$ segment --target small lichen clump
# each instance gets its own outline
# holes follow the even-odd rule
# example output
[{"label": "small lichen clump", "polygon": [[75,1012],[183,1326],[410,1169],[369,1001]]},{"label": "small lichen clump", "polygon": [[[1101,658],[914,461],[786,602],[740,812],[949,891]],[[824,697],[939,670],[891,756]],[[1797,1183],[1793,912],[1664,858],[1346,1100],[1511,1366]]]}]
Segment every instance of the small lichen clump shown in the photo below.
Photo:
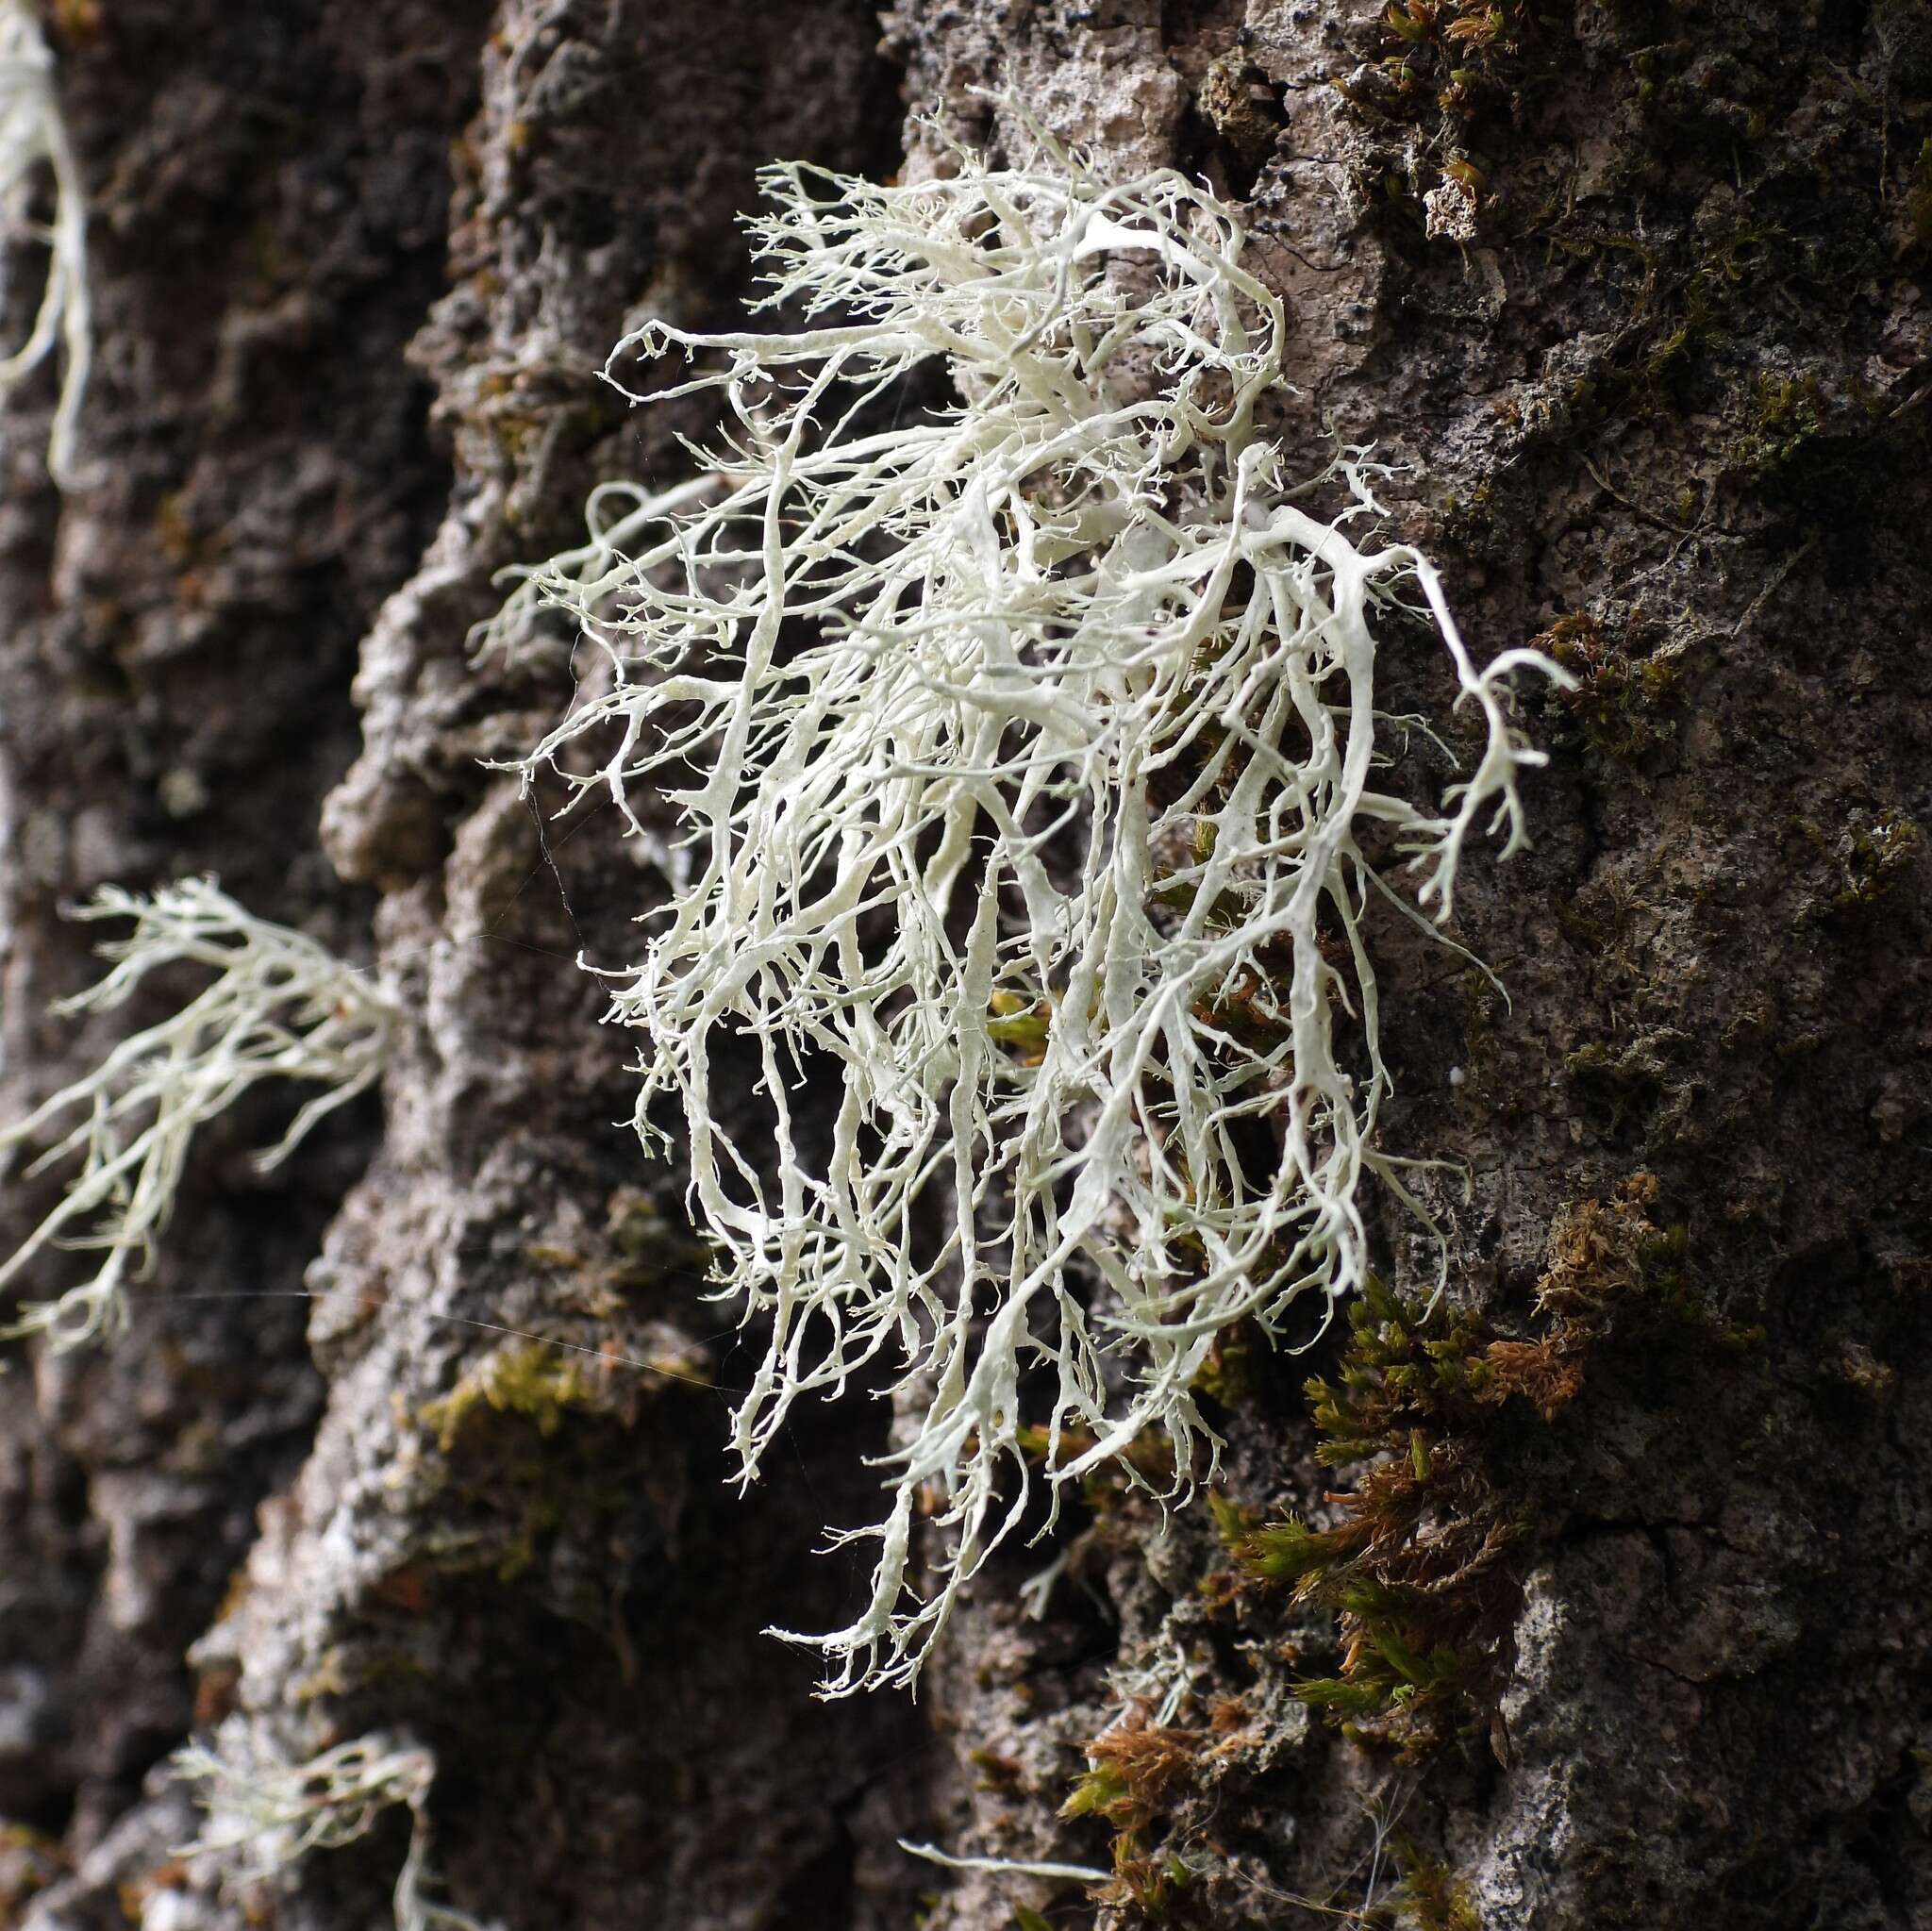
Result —
[{"label": "small lichen clump", "polygon": [[[182,1857],[243,1889],[284,1881],[312,1852],[341,1849],[367,1836],[383,1813],[400,1805],[410,1816],[408,1846],[393,1888],[395,1931],[484,1931],[477,1920],[432,1900],[425,1892],[428,1837],[427,1801],[436,1772],[435,1758],[427,1748],[383,1731],[337,1744],[302,1762],[285,1762],[264,1754],[260,1739],[242,1716],[230,1717],[217,1740],[188,1745],[172,1759],[176,1778],[197,1788],[205,1816],[200,1835],[179,1850]],[[256,1897],[242,1914],[248,1923],[262,1920],[262,1901]]]},{"label": "small lichen clump", "polygon": [[[541,598],[570,611],[593,647],[596,682],[528,759],[655,843],[674,890],[639,964],[615,971],[611,1017],[646,1036],[637,1124],[655,1142],[660,1096],[683,1113],[697,1215],[718,1246],[721,1290],[771,1334],[734,1427],[744,1479],[754,1478],[796,1400],[890,1363],[919,1423],[887,1460],[891,1499],[864,1613],[826,1638],[830,1692],[912,1680],[959,1590],[1026,1508],[1028,1424],[1043,1426],[1052,1493],[1158,1426],[1172,1438],[1177,1494],[1214,1445],[1190,1391],[1218,1332],[1244,1318],[1268,1332],[1299,1296],[1342,1297],[1367,1277],[1362,1179],[1412,1198],[1374,1132],[1389,1085],[1363,913],[1378,894],[1417,917],[1364,856],[1364,828],[1422,871],[1421,904],[1446,918],[1464,844],[1488,823],[1520,842],[1519,770],[1537,760],[1509,724],[1506,677],[1518,666],[1566,675],[1534,651],[1472,662],[1430,564],[1409,545],[1351,539],[1383,521],[1366,452],[1347,451],[1314,480],[1290,474],[1256,411],[1284,396],[1282,305],[1241,263],[1243,236],[1229,209],[1173,171],[1116,186],[1055,150],[1036,172],[994,171],[961,152],[949,177],[886,187],[783,163],[763,176],[776,211],[754,224],[771,293],[792,328],[697,336],[651,322],[618,352],[707,358],[712,367],[652,397],[718,391],[731,425],[695,479],[662,496],[598,494],[591,543],[532,576],[492,635],[505,640]],[[1377,707],[1377,628],[1409,615],[1429,621],[1481,725],[1474,769],[1438,812],[1382,777],[1404,736]],[[729,1035],[751,1042],[777,1147],[774,1172],[718,1056]],[[909,1563],[916,1513],[939,1529],[935,1587],[915,1591]],[[952,406],[920,408],[931,364],[951,379]],[[1325,522],[1300,500],[1327,482],[1345,506]],[[652,821],[654,792],[683,820],[675,849]]]},{"label": "small lichen clump", "polygon": [[[26,340],[9,356],[0,358],[0,404],[35,370],[59,351],[63,358],[62,377],[48,448],[48,466],[57,482],[74,479],[76,427],[92,360],[92,334],[87,270],[85,196],[54,87],[53,59],[33,9],[23,0],[0,0],[0,218],[11,233],[0,233],[0,242],[21,234],[45,244],[49,255],[43,290]],[[26,219],[43,170],[50,174],[55,195],[52,223],[42,228]],[[0,291],[4,291],[5,262],[0,262]]]},{"label": "small lichen clump", "polygon": [[215,979],[179,1010],[118,1043],[95,1068],[0,1134],[0,1166],[49,1128],[81,1115],[27,1170],[29,1175],[76,1158],[80,1164],[60,1200],[0,1269],[2,1290],[49,1247],[97,1250],[106,1256],[93,1276],[47,1301],[28,1305],[0,1338],[43,1333],[57,1348],[70,1348],[118,1330],[126,1323],[125,1284],[151,1269],[157,1240],[169,1223],[189,1149],[197,1131],[263,1079],[286,1079],[321,1084],[277,1143],[256,1157],[263,1172],[278,1166],[322,1119],[369,1088],[380,1075],[393,1011],[369,981],[305,934],[253,917],[206,878],[181,881],[144,897],[109,886],[74,915],[82,920],[132,919],[134,931],[99,948],[113,967],[99,983],[55,1008],[67,1013],[121,1007],[152,974],[181,965],[207,968]]}]

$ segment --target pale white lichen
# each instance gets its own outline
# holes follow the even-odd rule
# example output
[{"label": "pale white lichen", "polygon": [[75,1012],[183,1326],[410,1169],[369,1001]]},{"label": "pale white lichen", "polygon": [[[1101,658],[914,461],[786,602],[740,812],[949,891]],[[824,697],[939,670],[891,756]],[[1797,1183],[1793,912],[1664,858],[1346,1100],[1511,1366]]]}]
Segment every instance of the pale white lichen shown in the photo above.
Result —
[{"label": "pale white lichen", "polygon": [[[1247,269],[1231,211],[1172,171],[1112,186],[1063,153],[1035,172],[994,171],[961,152],[952,177],[886,187],[783,163],[763,175],[775,212],[753,224],[778,327],[713,336],[647,323],[612,358],[699,357],[704,371],[651,397],[718,391],[731,425],[696,480],[665,496],[602,496],[591,542],[530,579],[508,625],[545,597],[573,614],[595,652],[578,704],[527,759],[648,837],[641,801],[662,795],[683,817],[682,869],[639,966],[615,971],[611,1018],[645,1035],[638,1129],[658,1141],[654,1103],[675,1098],[685,1121],[694,1208],[719,1249],[721,1288],[770,1338],[734,1424],[743,1479],[755,1477],[797,1400],[884,1366],[919,1424],[890,1457],[887,1520],[855,1534],[879,1546],[864,1613],[827,1637],[827,1693],[912,1680],[961,1588],[1023,1518],[1033,1475],[1022,1431],[1037,1423],[1053,1494],[1157,1425],[1173,1440],[1178,1495],[1217,1448],[1190,1390],[1217,1332],[1245,1317],[1272,1331],[1297,1298],[1346,1295],[1369,1266],[1361,1183],[1372,1176],[1421,1212],[1374,1128],[1390,1085],[1363,914],[1378,895],[1420,918],[1375,869],[1396,853],[1420,873],[1420,903],[1446,919],[1465,843],[1485,824],[1521,843],[1520,769],[1538,760],[1510,724],[1506,677],[1519,666],[1563,674],[1527,649],[1474,664],[1423,555],[1377,537],[1376,465],[1351,449],[1313,480],[1291,476],[1256,410],[1284,397],[1282,305]],[[1434,632],[1479,730],[1473,771],[1436,810],[1380,775],[1408,737],[1377,708],[1377,653]],[[755,1049],[773,1151],[720,1053],[734,1037]],[[915,1584],[913,1524],[934,1526],[932,1586]],[[1324,484],[1342,498],[1332,519],[1303,505]],[[930,408],[932,373],[949,376],[954,401]]]},{"label": "pale white lichen", "polygon": [[[92,332],[86,251],[86,199],[56,92],[53,58],[33,8],[24,0],[0,0],[0,243],[28,242],[47,249],[46,275],[30,330],[19,349],[0,359],[0,405],[33,372],[58,352],[64,363],[48,448],[48,468],[63,485],[75,479],[76,429],[92,361]],[[48,180],[54,192],[51,224],[30,221],[32,204]],[[6,292],[7,254],[0,250],[0,295]]]},{"label": "pale white lichen", "polygon": [[208,969],[215,979],[178,1011],[122,1040],[94,1069],[0,1132],[0,1164],[53,1129],[60,1135],[26,1172],[79,1163],[61,1198],[0,1269],[0,1290],[8,1287],[50,1247],[98,1250],[106,1257],[93,1277],[49,1300],[28,1305],[0,1339],[43,1332],[57,1348],[74,1347],[125,1324],[125,1285],[150,1270],[195,1132],[263,1079],[320,1083],[277,1143],[256,1157],[264,1172],[281,1163],[323,1118],[371,1087],[381,1070],[393,1011],[367,979],[306,935],[252,916],[204,877],[166,886],[148,898],[109,886],[74,914],[83,920],[133,919],[134,931],[99,948],[114,966],[97,984],[56,1007],[71,1013],[119,1007],[152,973],[181,965]]},{"label": "pale white lichen", "polygon": [[476,1920],[425,1896],[428,1829],[427,1802],[436,1769],[429,1750],[382,1732],[342,1742],[299,1763],[287,1763],[261,1755],[246,1720],[237,1715],[225,1726],[219,1748],[199,1740],[175,1754],[175,1775],[195,1786],[206,1816],[199,1835],[175,1855],[243,1885],[285,1879],[311,1852],[341,1848],[365,1837],[384,1812],[400,1805],[411,1815],[408,1847],[394,1886],[393,1906],[396,1931],[484,1931]]}]

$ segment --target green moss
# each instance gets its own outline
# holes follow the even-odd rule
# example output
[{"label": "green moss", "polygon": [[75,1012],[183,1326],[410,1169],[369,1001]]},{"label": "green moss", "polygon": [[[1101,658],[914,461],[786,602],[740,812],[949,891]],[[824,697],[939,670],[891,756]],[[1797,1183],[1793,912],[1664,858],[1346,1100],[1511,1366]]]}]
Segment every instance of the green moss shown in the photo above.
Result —
[{"label": "green moss", "polygon": [[1566,256],[1625,298],[1627,306],[1607,351],[1572,380],[1550,413],[1550,424],[1572,435],[1629,419],[1678,418],[1689,400],[1708,408],[1713,366],[1740,326],[1750,326],[1760,293],[1777,280],[1803,273],[1803,258],[1787,228],[1755,215],[1748,203],[1735,197],[1700,216],[1689,234],[1662,243],[1577,214],[1558,183],[1516,232],[1519,241],[1541,241],[1548,257]]},{"label": "green moss", "polygon": [[1447,180],[1455,182],[1478,205],[1488,194],[1489,172],[1470,150],[1487,131],[1512,123],[1524,96],[1540,83],[1535,57],[1565,24],[1556,8],[1521,0],[1391,0],[1374,23],[1368,58],[1330,82],[1342,97],[1373,123],[1410,130],[1403,163],[1384,173],[1389,200],[1417,212],[1424,195]]},{"label": "green moss", "polygon": [[1896,807],[1884,809],[1874,817],[1857,816],[1840,841],[1839,855],[1844,884],[1831,903],[1840,914],[1865,910],[1886,900],[1908,874],[1922,844],[1922,830],[1915,820]]},{"label": "green moss", "polygon": [[1466,1887],[1443,1859],[1419,1854],[1407,1840],[1399,1839],[1392,1846],[1395,1862],[1403,1876],[1396,1892],[1397,1923],[1414,1931],[1482,1931],[1482,1920]]},{"label": "green moss", "polygon": [[1574,612],[1558,619],[1536,642],[1576,677],[1574,688],[1560,693],[1557,700],[1580,728],[1585,741],[1602,758],[1637,766],[1677,737],[1676,705],[1683,670],[1681,646],[1659,642],[1661,632],[1640,613],[1614,629],[1588,612]]},{"label": "green moss", "polygon": [[[465,1375],[450,1393],[420,1409],[416,1423],[433,1436],[447,1463],[441,1473],[450,1492],[439,1514],[448,1532],[423,1555],[434,1575],[492,1574],[499,1582],[513,1583],[537,1569],[546,1548],[561,1534],[600,1536],[602,1523],[621,1516],[635,1504],[625,1436],[635,1415],[621,1390],[606,1387],[587,1360],[538,1340],[503,1344]],[[597,1623],[607,1610],[591,1568],[572,1572],[566,1611]]]},{"label": "green moss", "polygon": [[1807,372],[1792,376],[1761,373],[1747,391],[1741,424],[1724,454],[1727,468],[1753,480],[1780,479],[1805,459],[1828,426],[1829,400],[1817,375]]},{"label": "green moss", "polygon": [[1539,1304],[1554,1313],[1588,1323],[1599,1333],[1598,1352],[1612,1342],[1629,1364],[1689,1375],[1705,1373],[1716,1358],[1762,1344],[1762,1329],[1736,1325],[1720,1319],[1695,1279],[1689,1260],[1689,1229],[1680,1222],[1659,1226],[1652,1215],[1660,1191],[1655,1176],[1640,1172],[1607,1200],[1589,1199],[1566,1207],[1552,1224],[1547,1268],[1539,1287]]},{"label": "green moss", "polygon": [[1111,1818],[1123,1813],[1133,1805],[1125,1776],[1120,1766],[1113,1763],[1102,1763],[1088,1770],[1074,1780],[1071,1793],[1061,1806],[1060,1816],[1069,1820],[1091,1816]]},{"label": "green moss", "polygon": [[1493,485],[1487,481],[1475,485],[1467,499],[1450,495],[1442,504],[1442,531],[1444,543],[1473,558],[1501,557],[1517,538],[1498,512]]},{"label": "green moss", "polygon": [[[1202,1732],[1155,1725],[1130,1717],[1088,1745],[1089,1768],[1076,1778],[1059,1814],[1065,1819],[1096,1818],[1112,1826],[1112,1879],[1096,1893],[1098,1900],[1124,1913],[1124,1923],[1158,1923],[1165,1920],[1195,1876],[1170,1830],[1179,1802],[1197,1783],[1212,1738]],[[1151,1838],[1156,1830],[1170,1833],[1160,1841]]]},{"label": "green moss", "polygon": [[597,1407],[591,1384],[574,1357],[544,1342],[532,1341],[497,1348],[447,1395],[423,1407],[419,1418],[423,1425],[434,1432],[444,1454],[453,1453],[475,1418],[483,1412],[522,1417],[532,1423],[541,1437],[554,1436],[567,1412]]},{"label": "green moss", "polygon": [[1558,1323],[1537,1342],[1507,1341],[1468,1310],[1405,1300],[1376,1279],[1349,1312],[1349,1341],[1335,1375],[1307,1383],[1320,1462],[1334,1469],[1366,1462],[1332,1526],[1317,1529],[1291,1513],[1258,1525],[1224,1499],[1216,1506],[1216,1522],[1241,1586],[1291,1590],[1297,1601],[1321,1605],[1338,1617],[1344,1661],[1337,1675],[1307,1678],[1295,1687],[1301,1700],[1411,1756],[1486,1726],[1502,1638],[1512,1617],[1518,1586],[1507,1552],[1526,1528],[1496,1480],[1495,1453],[1500,1438],[1524,1424],[1517,1414],[1553,1420],[1581,1386],[1580,1361],[1591,1339],[1585,1323]]},{"label": "green moss", "polygon": [[1456,1737],[1494,1736],[1495,1699],[1527,1552],[1541,1530],[1538,1502],[1522,1489],[1524,1456],[1546,1457],[1566,1410],[1598,1372],[1641,1377],[1647,1362],[1674,1359],[1695,1373],[1757,1338],[1716,1320],[1691,1278],[1685,1228],[1653,1220],[1658,1182],[1639,1173],[1610,1198],[1579,1201],[1555,1217],[1537,1296],[1541,1328],[1531,1339],[1505,1338],[1473,1311],[1404,1298],[1375,1280],[1349,1312],[1349,1340],[1334,1373],[1307,1383],[1321,1464],[1357,1471],[1348,1488],[1326,1498],[1337,1513],[1321,1528],[1287,1511],[1264,1522],[1225,1497],[1211,1498],[1216,1527],[1233,1564],[1203,1586],[1210,1603],[1282,1590],[1338,1618],[1341,1669],[1296,1685],[1300,1700],[1340,1721],[1356,1740],[1391,1744],[1414,1758]]},{"label": "green moss", "polygon": [[1208,1395],[1225,1408],[1235,1409],[1252,1403],[1259,1390],[1265,1357],[1248,1324],[1243,1323],[1218,1334],[1192,1385],[1194,1392]]}]

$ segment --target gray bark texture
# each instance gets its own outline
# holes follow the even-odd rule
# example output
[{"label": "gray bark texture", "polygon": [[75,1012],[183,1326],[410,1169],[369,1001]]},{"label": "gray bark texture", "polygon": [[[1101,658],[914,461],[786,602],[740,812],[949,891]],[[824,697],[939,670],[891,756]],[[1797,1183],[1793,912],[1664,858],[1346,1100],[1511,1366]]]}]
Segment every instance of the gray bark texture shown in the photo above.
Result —
[{"label": "gray bark texture", "polygon": [[[502,1929],[1363,1925],[1525,1931],[1932,1928],[1932,1029],[1924,841],[1932,792],[1932,13],[1928,0],[906,0],[882,17],[864,0],[58,0],[47,25],[90,202],[99,352],[75,487],[58,493],[40,464],[52,383],[15,401],[0,462],[0,890],[7,1118],[92,1064],[129,1019],[48,1016],[97,971],[64,903],[196,873],[386,974],[406,1014],[385,1085],[266,1178],[248,1164],[294,1103],[264,1093],[204,1133],[131,1332],[103,1352],[16,1351],[0,1382],[0,1927],[341,1931],[385,1925],[415,1818],[404,1805],[268,1878],[178,1856],[198,1817],[170,1756],[195,1734],[286,1765],[367,1734],[427,1753],[425,1897]],[[823,1524],[868,1522],[891,1414],[858,1393],[800,1413],[793,1454],[742,1498],[726,1488],[724,1399],[749,1347],[705,1289],[677,1166],[646,1163],[629,1128],[631,1046],[574,959],[625,957],[647,874],[606,813],[550,836],[504,772],[570,700],[566,650],[473,662],[465,635],[501,602],[494,574],[568,545],[601,478],[675,479],[707,405],[631,415],[595,371],[627,326],[724,325],[744,291],[753,169],[781,156],[878,175],[934,163],[940,131],[1017,158],[1032,140],[1011,102],[1115,171],[1177,164],[1245,207],[1253,263],[1289,304],[1295,386],[1277,433],[1314,466],[1335,434],[1401,463],[1390,508],[1443,569],[1463,631],[1485,655],[1539,638],[1580,676],[1573,694],[1524,688],[1533,851],[1468,864],[1454,930],[1508,991],[1389,914],[1372,929],[1396,1094],[1386,1143],[1468,1167],[1437,1189],[1452,1250],[1447,1297],[1424,1316],[1431,1256],[1384,1204],[1384,1266],[1401,1312],[1281,1355],[1228,1339],[1208,1398],[1226,1443],[1218,1515],[1096,1480],[1050,1549],[1003,1553],[953,1623],[919,1696],[813,1702],[813,1660],[759,1634],[849,1617],[864,1564],[813,1554]],[[1264,1573],[1271,1523],[1383,1537],[1294,1583]],[[1441,711],[1448,675],[1420,630],[1390,645],[1391,709]],[[1108,1883],[917,1862],[902,1837],[971,1856],[1099,1867]],[[51,1196],[14,1175],[0,1208],[15,1239]],[[1057,1550],[1065,1568],[1038,1620],[1018,1585]]]}]

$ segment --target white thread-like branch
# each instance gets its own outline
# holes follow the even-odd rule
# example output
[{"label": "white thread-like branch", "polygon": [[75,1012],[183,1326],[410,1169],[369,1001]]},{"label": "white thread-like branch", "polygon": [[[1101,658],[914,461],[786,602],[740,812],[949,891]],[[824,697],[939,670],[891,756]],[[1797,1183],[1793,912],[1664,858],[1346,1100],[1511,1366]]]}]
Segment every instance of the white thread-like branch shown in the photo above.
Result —
[{"label": "white thread-like branch", "polygon": [[[953,177],[889,188],[782,163],[762,177],[776,211],[752,223],[780,330],[699,336],[650,322],[616,354],[702,358],[702,371],[651,397],[718,391],[729,426],[696,480],[665,496],[600,497],[591,543],[530,576],[494,641],[546,599],[573,614],[601,664],[598,683],[528,757],[583,800],[607,796],[639,835],[641,797],[666,797],[688,832],[640,966],[616,973],[610,1016],[646,1038],[636,1124],[649,1142],[660,1097],[683,1112],[696,1215],[718,1245],[721,1291],[771,1336],[734,1423],[742,1479],[754,1479],[796,1401],[885,1364],[924,1421],[888,1460],[889,1513],[860,1538],[879,1550],[864,1613],[826,1637],[827,1694],[912,1681],[962,1586],[1022,1520],[1032,1477],[1022,1429],[1038,1424],[1052,1493],[1158,1426],[1173,1440],[1178,1495],[1219,1447],[1189,1391],[1217,1332],[1245,1317],[1271,1330],[1298,1297],[1347,1294],[1368,1267],[1359,1186],[1370,1175],[1422,1212],[1374,1130],[1390,1084],[1361,916],[1378,879],[1361,843],[1367,826],[1421,873],[1421,904],[1446,920],[1467,840],[1484,826],[1522,842],[1518,772],[1539,761],[1509,723],[1507,674],[1564,674],[1528,650],[1475,667],[1428,560],[1409,545],[1352,538],[1382,521],[1367,451],[1342,452],[1326,474],[1348,497],[1333,523],[1313,516],[1255,414],[1284,393],[1282,305],[1241,262],[1243,236],[1228,209],[1172,171],[1110,187],[1065,154],[1044,172],[994,172],[962,152]],[[1438,812],[1386,786],[1391,739],[1376,700],[1377,635],[1408,612],[1431,622],[1481,730],[1481,755]],[[741,1142],[717,1054],[730,1036],[755,1047],[777,1146]],[[926,1516],[940,1546],[931,1593],[913,1583],[912,1523]],[[929,363],[949,376],[956,402],[924,410],[902,399]]]},{"label": "white thread-like branch", "polygon": [[[33,323],[22,346],[0,360],[0,405],[35,370],[58,351],[64,360],[48,450],[48,471],[63,487],[75,479],[75,432],[92,363],[92,332],[86,249],[86,199],[55,89],[53,58],[33,8],[24,0],[0,0],[0,242],[24,238],[44,244],[48,251],[46,277]],[[42,167],[51,173],[55,207],[51,225],[29,225],[27,215]]]},{"label": "white thread-like branch", "polygon": [[133,919],[134,932],[99,949],[114,966],[97,984],[58,1007],[60,1011],[112,1009],[158,968],[187,962],[214,972],[214,981],[178,1012],[118,1043],[97,1067],[0,1134],[0,1162],[53,1126],[62,1134],[27,1170],[30,1174],[77,1158],[79,1169],[58,1204],[0,1268],[2,1290],[49,1246],[102,1250],[107,1257],[93,1277],[51,1300],[28,1305],[0,1339],[44,1332],[57,1349],[75,1346],[125,1325],[125,1283],[150,1271],[157,1240],[167,1224],[195,1131],[258,1082],[272,1077],[319,1083],[325,1090],[302,1107],[279,1142],[257,1157],[263,1171],[278,1165],[323,1118],[370,1087],[379,1076],[393,1013],[368,980],[305,935],[254,917],[204,877],[166,886],[149,898],[107,887],[73,915],[83,920]]},{"label": "white thread-like branch", "polygon": [[221,1748],[195,1741],[176,1753],[172,1763],[180,1780],[199,1786],[205,1822],[196,1839],[175,1854],[246,1882],[285,1879],[311,1852],[340,1849],[366,1836],[383,1811],[399,1805],[408,1807],[411,1821],[408,1847],[394,1886],[392,1901],[396,1931],[487,1931],[477,1919],[433,1900],[426,1894],[429,1831],[427,1802],[436,1771],[430,1751],[383,1732],[341,1742],[298,1764],[271,1760],[259,1755],[246,1719],[237,1715],[225,1725]]}]

